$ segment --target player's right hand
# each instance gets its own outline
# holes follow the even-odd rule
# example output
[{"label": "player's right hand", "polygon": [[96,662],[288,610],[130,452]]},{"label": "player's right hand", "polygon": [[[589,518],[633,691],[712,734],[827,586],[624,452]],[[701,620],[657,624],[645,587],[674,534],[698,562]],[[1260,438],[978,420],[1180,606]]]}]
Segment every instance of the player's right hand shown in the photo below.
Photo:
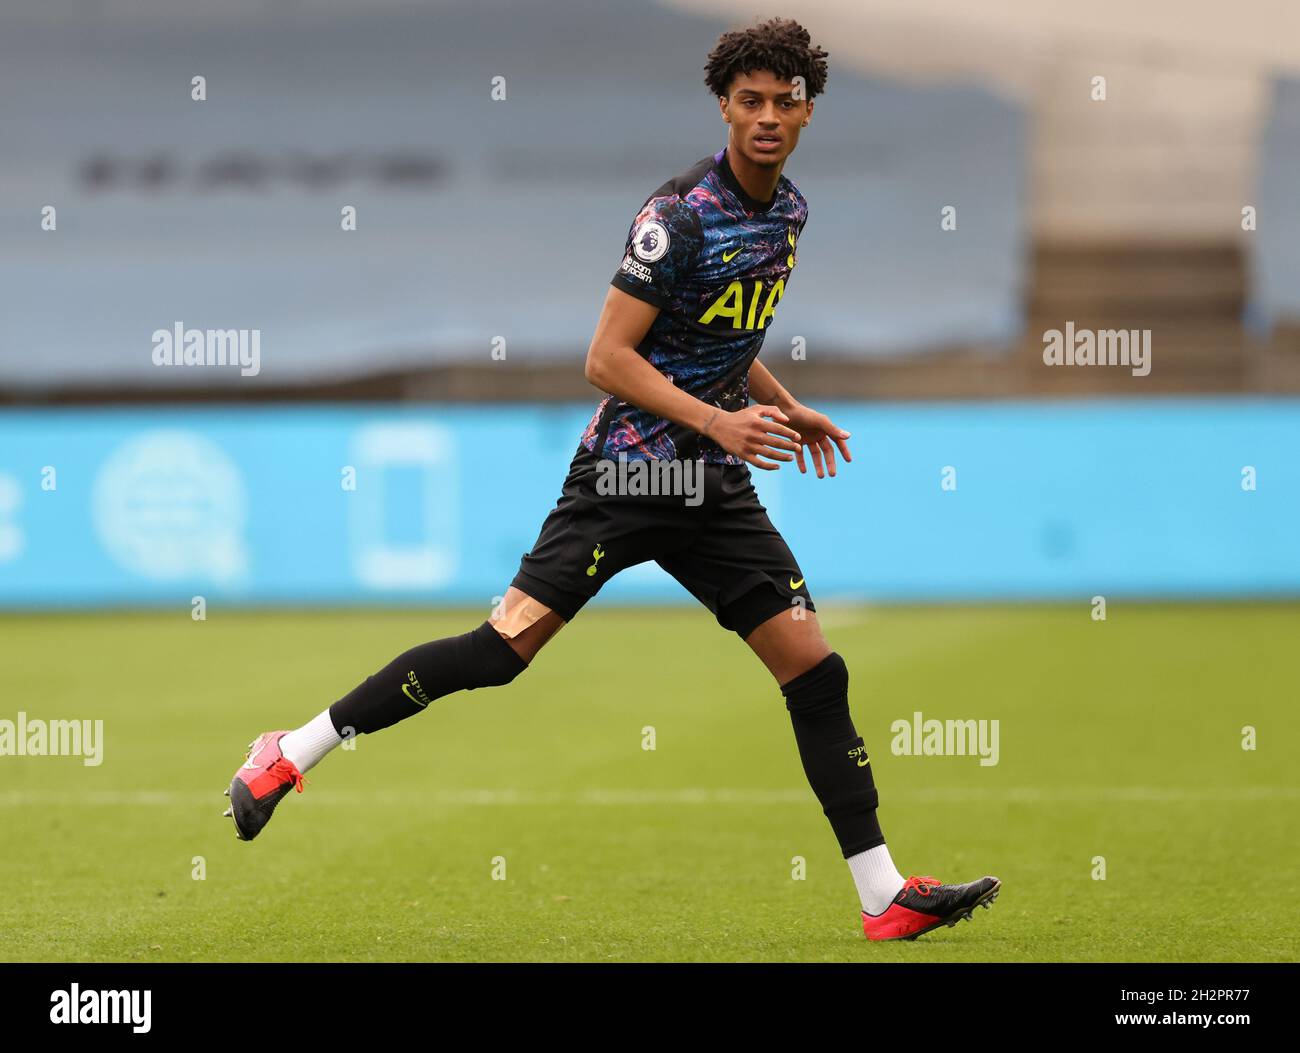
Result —
[{"label": "player's right hand", "polygon": [[767,470],[777,470],[781,465],[770,461],[790,462],[801,449],[799,433],[785,425],[789,419],[778,407],[767,405],[753,405],[740,410],[718,413],[703,433],[728,452],[757,467]]}]

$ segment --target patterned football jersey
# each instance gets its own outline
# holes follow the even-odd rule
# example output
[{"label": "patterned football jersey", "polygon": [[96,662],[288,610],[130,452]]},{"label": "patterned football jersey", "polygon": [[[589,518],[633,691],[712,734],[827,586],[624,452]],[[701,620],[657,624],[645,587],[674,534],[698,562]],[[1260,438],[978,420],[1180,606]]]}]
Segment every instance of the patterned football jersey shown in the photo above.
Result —
[{"label": "patterned football jersey", "polygon": [[[749,405],[748,370],[757,355],[796,262],[796,242],[807,220],[807,203],[793,183],[782,175],[770,203],[751,199],[734,175],[724,150],[703,159],[655,191],[638,212],[627,237],[623,261],[610,284],[661,309],[637,350],[677,387],[704,401],[729,412]],[[580,440],[587,449],[609,458],[649,459],[700,458],[712,463],[743,464],[742,460],[692,430],[641,410],[611,395],[601,401]]]}]

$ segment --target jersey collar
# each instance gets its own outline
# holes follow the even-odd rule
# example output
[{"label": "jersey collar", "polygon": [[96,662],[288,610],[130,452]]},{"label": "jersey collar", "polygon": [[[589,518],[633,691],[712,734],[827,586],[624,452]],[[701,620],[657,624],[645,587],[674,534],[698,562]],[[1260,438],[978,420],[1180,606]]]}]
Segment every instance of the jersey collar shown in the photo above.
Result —
[{"label": "jersey collar", "polygon": [[[778,194],[774,193],[773,198],[766,202],[759,201],[748,194],[739,182],[729,163],[725,147],[714,155],[714,161],[722,182],[726,186],[748,211],[755,213],[766,213],[775,204]],[[780,181],[778,181],[778,192],[780,188]]]}]

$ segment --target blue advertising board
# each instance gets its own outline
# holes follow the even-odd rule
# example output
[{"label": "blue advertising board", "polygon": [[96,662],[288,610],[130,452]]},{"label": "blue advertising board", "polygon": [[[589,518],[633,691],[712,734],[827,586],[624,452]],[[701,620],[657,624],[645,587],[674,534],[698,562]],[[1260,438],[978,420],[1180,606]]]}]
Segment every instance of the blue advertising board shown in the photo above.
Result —
[{"label": "blue advertising board", "polygon": [[[235,604],[489,604],[503,592],[555,500],[591,405],[500,405],[12,410],[0,413],[0,607],[19,608],[189,604],[193,596]],[[789,541],[816,599],[899,601],[1088,599],[1095,595],[1181,598],[1300,595],[1300,400],[1171,399],[1024,403],[830,404],[821,407],[851,433],[854,458],[834,479],[752,469],[760,497]],[[651,563],[623,572],[601,594],[623,602],[692,601]]]}]

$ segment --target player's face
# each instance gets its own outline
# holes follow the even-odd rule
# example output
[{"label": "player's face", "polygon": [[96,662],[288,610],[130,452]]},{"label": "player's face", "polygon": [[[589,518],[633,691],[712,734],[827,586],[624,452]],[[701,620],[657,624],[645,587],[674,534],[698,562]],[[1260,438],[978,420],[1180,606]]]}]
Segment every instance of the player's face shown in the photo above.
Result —
[{"label": "player's face", "polygon": [[793,82],[779,79],[769,71],[756,71],[752,73],[737,75],[733,80],[729,97],[720,100],[722,116],[731,124],[730,145],[756,165],[780,165],[795,150],[801,129],[811,116],[814,102],[796,97],[796,86]]}]

